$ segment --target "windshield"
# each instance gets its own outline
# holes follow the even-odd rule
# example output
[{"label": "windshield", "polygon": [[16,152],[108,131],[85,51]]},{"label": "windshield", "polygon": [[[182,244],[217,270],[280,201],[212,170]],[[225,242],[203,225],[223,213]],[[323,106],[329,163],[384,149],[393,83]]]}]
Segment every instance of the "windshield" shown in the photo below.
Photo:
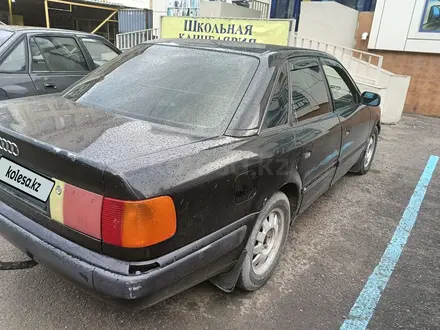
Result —
[{"label": "windshield", "polygon": [[68,90],[63,96],[81,104],[101,108],[135,118],[210,134],[215,133],[221,134],[227,127],[258,65],[258,59],[254,57],[223,52],[154,44],[156,45],[143,45],[123,54],[114,60],[99,68]]},{"label": "windshield", "polygon": [[14,32],[3,30],[0,29],[0,46],[4,44],[14,33]]}]

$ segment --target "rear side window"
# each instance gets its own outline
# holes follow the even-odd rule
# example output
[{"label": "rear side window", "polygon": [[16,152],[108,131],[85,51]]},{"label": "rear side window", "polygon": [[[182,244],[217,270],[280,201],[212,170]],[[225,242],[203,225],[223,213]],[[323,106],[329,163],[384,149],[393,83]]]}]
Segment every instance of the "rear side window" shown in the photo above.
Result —
[{"label": "rear side window", "polygon": [[70,37],[38,36],[40,37],[31,37],[30,44],[32,59],[32,72],[81,72],[88,71],[87,63],[75,39]]},{"label": "rear side window", "polygon": [[288,123],[288,114],[289,90],[288,81],[287,68],[286,64],[284,64],[277,78],[277,80],[273,90],[272,97],[267,110],[263,123],[262,128],[270,128],[286,124]]},{"label": "rear side window", "polygon": [[25,43],[25,39],[16,46],[2,62],[0,65],[0,71],[2,72],[17,73],[26,72],[26,56],[25,49],[26,51]]},{"label": "rear side window", "polygon": [[290,84],[292,92],[292,111],[297,121],[302,121],[308,119],[330,112],[329,100],[326,87],[326,83],[321,68],[316,60],[305,59],[303,60],[296,60],[294,63],[294,69],[290,73]]},{"label": "rear side window", "polygon": [[83,38],[82,40],[92,58],[93,61],[96,67],[98,67],[115,58],[118,54],[111,48],[100,41],[95,39],[89,39]]},{"label": "rear side window", "polygon": [[216,51],[180,47],[172,45],[156,44],[143,44],[124,53],[115,60],[98,68],[65,92],[64,97],[74,100],[78,103],[99,108],[148,121],[209,134],[214,133],[223,133],[232,118],[258,66],[259,60],[255,57]]}]

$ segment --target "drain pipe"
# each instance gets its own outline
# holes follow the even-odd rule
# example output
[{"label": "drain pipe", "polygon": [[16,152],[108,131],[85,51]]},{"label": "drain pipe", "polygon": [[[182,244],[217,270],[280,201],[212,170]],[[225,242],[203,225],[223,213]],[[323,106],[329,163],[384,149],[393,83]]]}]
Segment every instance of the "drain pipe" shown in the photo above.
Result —
[{"label": "drain pipe", "polygon": [[301,1],[303,0],[294,0],[294,5],[293,18],[295,18],[295,33],[297,33],[299,28],[300,15],[301,9]]}]

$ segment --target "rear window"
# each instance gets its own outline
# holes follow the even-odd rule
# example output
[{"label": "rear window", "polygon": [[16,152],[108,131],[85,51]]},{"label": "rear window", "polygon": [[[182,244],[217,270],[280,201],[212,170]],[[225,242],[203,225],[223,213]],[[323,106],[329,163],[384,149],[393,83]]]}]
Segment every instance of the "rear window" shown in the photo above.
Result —
[{"label": "rear window", "polygon": [[258,59],[254,57],[222,52],[163,45],[142,45],[122,55],[99,68],[76,84],[65,93],[64,97],[72,99],[81,104],[100,108],[147,121],[185,128],[203,133],[222,133],[231,119],[258,65]]},{"label": "rear window", "polygon": [[14,33],[14,32],[4,30],[0,30],[0,46],[4,44]]}]

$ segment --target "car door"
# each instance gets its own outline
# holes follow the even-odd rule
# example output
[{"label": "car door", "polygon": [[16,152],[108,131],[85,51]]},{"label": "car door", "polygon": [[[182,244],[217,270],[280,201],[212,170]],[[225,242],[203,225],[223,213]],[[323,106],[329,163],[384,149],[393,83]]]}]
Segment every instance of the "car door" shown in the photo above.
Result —
[{"label": "car door", "polygon": [[340,63],[327,59],[322,59],[322,66],[328,82],[334,106],[334,111],[339,117],[342,127],[342,143],[339,158],[339,165],[333,182],[335,182],[347,173],[353,165],[357,162],[365,148],[370,131],[370,111],[367,106],[360,104],[360,94],[356,86],[349,75]]},{"label": "car door", "polygon": [[120,52],[109,44],[100,39],[89,37],[83,37],[79,40],[84,44],[85,50],[86,48],[89,54],[95,68],[96,68],[106,63],[114,58],[120,54]]},{"label": "car door", "polygon": [[263,117],[260,124],[260,130],[257,135],[244,139],[240,149],[245,152],[246,156],[236,168],[237,174],[234,185],[234,195],[235,203],[241,206],[236,208],[235,218],[241,218],[256,210],[260,209],[267,197],[272,195],[274,187],[278,188],[285,184],[285,179],[293,169],[296,150],[294,136],[289,120],[290,110],[287,62],[277,64],[279,68],[276,73],[275,80],[271,89],[268,103],[265,108]]},{"label": "car door", "polygon": [[265,187],[270,186],[274,179],[274,175],[278,175],[288,170],[293,162],[292,160],[295,149],[295,143],[292,128],[289,122],[289,115],[290,111],[289,96],[288,67],[286,62],[281,66],[274,85],[270,101],[267,107],[265,115],[262,122],[260,134],[256,140],[254,148],[260,152],[261,156],[259,187]]},{"label": "car door", "polygon": [[9,99],[27,96],[31,96],[36,94],[35,88],[28,71],[27,50],[27,45],[26,40],[23,35],[15,41],[0,57],[0,100]]},{"label": "car door", "polygon": [[341,127],[338,117],[333,111],[324,74],[318,58],[312,57],[300,57],[289,60],[290,67],[289,78],[293,116],[293,129],[296,147],[300,150],[296,164],[303,183],[303,199],[301,204],[300,211],[304,210],[324,192],[329,188],[336,170],[341,142]]},{"label": "car door", "polygon": [[31,78],[34,84],[38,94],[57,93],[62,91],[90,72],[90,68],[78,41],[74,35],[42,35],[38,34],[29,36]]}]

